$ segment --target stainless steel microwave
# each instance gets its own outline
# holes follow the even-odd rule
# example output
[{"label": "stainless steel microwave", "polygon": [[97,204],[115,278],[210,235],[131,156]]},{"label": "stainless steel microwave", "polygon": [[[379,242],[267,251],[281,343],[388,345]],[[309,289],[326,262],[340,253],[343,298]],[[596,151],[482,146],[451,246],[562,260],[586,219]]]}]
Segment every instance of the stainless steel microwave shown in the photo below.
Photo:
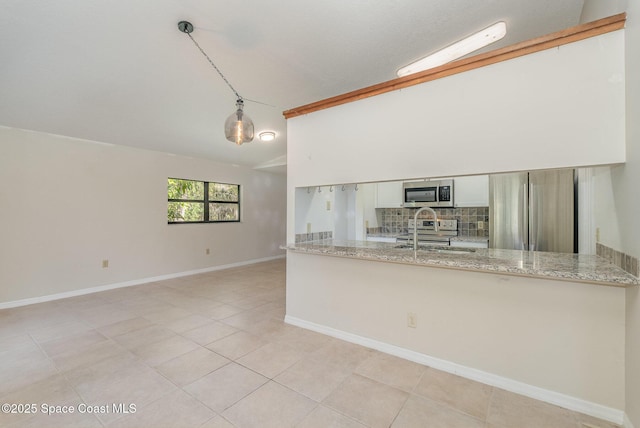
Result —
[{"label": "stainless steel microwave", "polygon": [[454,185],[453,180],[434,180],[431,181],[407,182],[403,183],[403,203],[405,207],[454,207]]}]

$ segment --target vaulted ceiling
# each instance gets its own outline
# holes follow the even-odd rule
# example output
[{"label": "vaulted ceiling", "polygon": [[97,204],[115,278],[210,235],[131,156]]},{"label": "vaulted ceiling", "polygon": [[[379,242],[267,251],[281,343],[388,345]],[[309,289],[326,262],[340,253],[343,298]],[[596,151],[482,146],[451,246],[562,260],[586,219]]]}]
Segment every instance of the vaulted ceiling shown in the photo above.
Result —
[{"label": "vaulted ceiling", "polygon": [[[507,25],[507,37],[485,50],[494,49],[579,24],[584,0],[424,0],[352,1],[248,0],[231,2],[215,0],[59,0],[3,0],[0,16],[0,125],[216,160],[223,162],[277,170],[284,161],[287,147],[286,123],[281,111],[395,78],[397,69],[502,19]],[[235,96],[185,34],[177,30],[179,20],[188,20],[196,27],[192,35],[245,99],[245,111],[255,122],[256,133],[266,130],[276,131],[276,141],[235,145],[224,139],[223,122],[235,110]]]}]

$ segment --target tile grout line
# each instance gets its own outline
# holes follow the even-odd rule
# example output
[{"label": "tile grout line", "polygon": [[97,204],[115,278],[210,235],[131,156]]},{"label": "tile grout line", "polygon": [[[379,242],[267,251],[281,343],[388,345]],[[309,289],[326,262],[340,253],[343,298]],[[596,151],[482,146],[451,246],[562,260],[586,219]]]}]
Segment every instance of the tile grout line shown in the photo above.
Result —
[{"label": "tile grout line", "polygon": [[[31,338],[36,344],[40,350],[46,357],[53,366],[58,374],[58,375],[62,377],[66,385],[69,386],[85,405],[89,405],[88,404],[85,398],[76,388],[73,384],[67,377],[65,372],[63,372],[53,360],[51,356],[47,353],[35,339],[29,334]],[[100,418],[98,418],[96,414],[91,414],[98,422],[101,426],[106,427],[106,426]]]},{"label": "tile grout line", "polygon": [[493,402],[494,398],[496,394],[496,387],[492,386],[492,388],[490,398],[488,402],[486,413],[485,421],[484,422],[488,425]]}]

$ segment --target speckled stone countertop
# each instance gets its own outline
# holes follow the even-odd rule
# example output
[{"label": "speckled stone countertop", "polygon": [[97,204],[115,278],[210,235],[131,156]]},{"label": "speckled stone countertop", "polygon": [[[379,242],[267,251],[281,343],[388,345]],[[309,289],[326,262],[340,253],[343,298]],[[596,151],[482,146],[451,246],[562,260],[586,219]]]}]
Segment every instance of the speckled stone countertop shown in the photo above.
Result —
[{"label": "speckled stone countertop", "polygon": [[[416,252],[409,248],[395,248],[398,244],[392,243],[363,241],[323,240],[286,245],[283,249],[304,253],[406,264],[515,275],[591,283],[602,285],[624,287],[640,284],[639,279],[598,256],[587,255],[478,248],[471,252],[462,252],[459,248],[443,247],[432,247],[428,249],[420,249]],[[442,252],[437,252],[438,248],[442,248]]]}]

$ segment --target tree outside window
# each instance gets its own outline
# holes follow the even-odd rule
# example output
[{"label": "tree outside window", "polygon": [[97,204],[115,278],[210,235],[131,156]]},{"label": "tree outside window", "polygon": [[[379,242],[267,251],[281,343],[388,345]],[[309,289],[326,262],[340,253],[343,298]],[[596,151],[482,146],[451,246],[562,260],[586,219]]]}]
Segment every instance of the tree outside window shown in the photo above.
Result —
[{"label": "tree outside window", "polygon": [[239,185],[213,182],[207,182],[184,179],[168,178],[167,186],[168,198],[168,223],[174,224],[179,223],[233,222],[240,222],[240,208]]}]

